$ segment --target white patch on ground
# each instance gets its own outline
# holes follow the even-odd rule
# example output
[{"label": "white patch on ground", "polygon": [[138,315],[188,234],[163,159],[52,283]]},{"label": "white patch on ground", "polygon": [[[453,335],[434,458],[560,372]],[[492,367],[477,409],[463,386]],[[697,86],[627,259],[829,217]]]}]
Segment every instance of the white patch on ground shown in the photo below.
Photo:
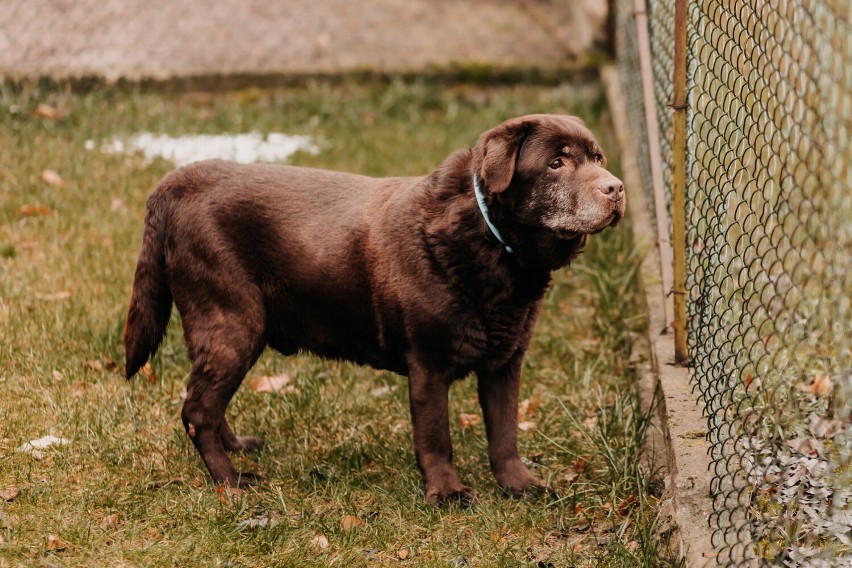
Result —
[{"label": "white patch on ground", "polygon": [[33,450],[44,449],[54,445],[63,445],[70,444],[71,441],[63,438],[59,438],[52,435],[48,435],[41,438],[29,441],[18,448],[18,452],[32,452]]},{"label": "white patch on ground", "polygon": [[[126,139],[115,138],[102,144],[100,150],[106,153],[127,153],[142,152],[148,160],[163,158],[171,161],[178,167],[201,160],[217,158],[235,161],[240,163],[273,162],[283,161],[299,151],[315,154],[320,150],[309,136],[272,133],[265,135],[255,132],[246,134],[192,135],[174,137],[143,132]],[[93,150],[96,146],[95,141],[89,140],[85,144],[86,149]]]}]

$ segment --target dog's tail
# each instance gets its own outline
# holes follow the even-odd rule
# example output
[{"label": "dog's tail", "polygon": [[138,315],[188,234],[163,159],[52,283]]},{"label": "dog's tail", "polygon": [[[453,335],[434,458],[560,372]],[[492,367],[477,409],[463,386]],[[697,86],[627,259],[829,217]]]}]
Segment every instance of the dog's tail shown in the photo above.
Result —
[{"label": "dog's tail", "polygon": [[166,278],[165,265],[165,234],[167,227],[168,209],[167,184],[165,179],[148,199],[142,246],[136,268],[132,292],[124,332],[125,360],[125,372],[128,379],[135,375],[139,370],[157,350],[165,333],[171,313],[172,297]]}]

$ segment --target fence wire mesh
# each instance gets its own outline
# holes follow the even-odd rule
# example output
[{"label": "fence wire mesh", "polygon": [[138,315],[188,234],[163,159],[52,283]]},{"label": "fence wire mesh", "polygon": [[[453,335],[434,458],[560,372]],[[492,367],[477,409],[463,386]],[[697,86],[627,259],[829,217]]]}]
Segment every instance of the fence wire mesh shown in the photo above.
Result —
[{"label": "fence wire mesh", "polygon": [[[852,111],[852,5],[849,1],[813,0],[706,0],[688,3],[687,228],[687,327],[696,393],[706,410],[713,474],[714,512],[708,520],[719,562],[724,565],[852,566],[852,442],[849,403],[852,398],[852,188],[850,182]],[[671,159],[671,109],[674,11],[672,2],[649,0],[647,4],[654,89],[667,201],[670,207]],[[642,117],[642,98],[635,95],[639,80],[633,0],[617,2],[621,74],[633,116]],[[650,160],[644,143],[640,162],[646,182]],[[641,128],[641,120],[634,118],[630,127]]]}]

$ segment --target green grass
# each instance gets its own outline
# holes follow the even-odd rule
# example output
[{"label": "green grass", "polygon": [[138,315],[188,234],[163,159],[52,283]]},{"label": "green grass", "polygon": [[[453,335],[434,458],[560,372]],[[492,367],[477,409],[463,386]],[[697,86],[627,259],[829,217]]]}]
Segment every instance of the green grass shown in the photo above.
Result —
[{"label": "green grass", "polygon": [[[462,428],[453,419],[456,465],[463,480],[477,489],[481,502],[468,508],[426,506],[413,456],[405,383],[401,377],[344,363],[266,353],[248,377],[287,372],[299,394],[257,394],[241,388],[229,410],[236,432],[264,435],[270,447],[259,455],[237,458],[237,467],[262,471],[270,483],[229,496],[216,493],[178,418],[189,366],[176,317],[152,366],[155,379],[122,380],[121,330],[140,241],[146,196],[171,164],[83,149],[85,142],[149,131],[170,133],[281,132],[309,134],[321,142],[321,154],[295,156],[294,163],[379,175],[425,174],[452,150],[473,144],[480,133],[508,117],[533,112],[566,112],[582,115],[617,162],[603,95],[598,88],[438,86],[423,82],[393,82],[387,87],[315,84],[290,89],[209,94],[158,95],[108,89],[80,95],[64,91],[0,90],[0,491],[14,489],[21,493],[0,506],[0,565],[101,566],[277,566],[288,565],[547,566],[669,566],[654,537],[655,512],[639,457],[648,419],[638,405],[630,359],[632,335],[645,325],[637,301],[637,262],[627,225],[593,237],[582,259],[556,276],[525,364],[522,391],[526,421],[536,422],[536,430],[520,431],[520,447],[535,473],[553,483],[560,497],[520,501],[504,497],[488,471],[483,425]],[[450,414],[479,413],[473,379],[453,385]],[[40,459],[16,450],[24,443],[51,433],[72,443],[46,449]],[[51,103],[63,113],[58,120],[34,116],[37,103]],[[65,184],[56,187],[39,179],[44,168],[58,171]],[[362,521],[347,532],[341,523],[350,514]]]}]

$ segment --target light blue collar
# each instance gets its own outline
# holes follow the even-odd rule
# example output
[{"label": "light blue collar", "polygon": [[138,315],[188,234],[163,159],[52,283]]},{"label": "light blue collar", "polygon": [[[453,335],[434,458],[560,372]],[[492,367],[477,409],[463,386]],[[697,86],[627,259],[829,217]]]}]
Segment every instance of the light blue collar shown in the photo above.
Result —
[{"label": "light blue collar", "polygon": [[514,250],[508,245],[502,237],[498,229],[493,224],[490,219],[485,201],[484,196],[479,186],[479,182],[475,171],[473,174],[473,187],[477,202],[482,215],[488,227],[496,239],[503,245],[507,252],[513,254]]}]

